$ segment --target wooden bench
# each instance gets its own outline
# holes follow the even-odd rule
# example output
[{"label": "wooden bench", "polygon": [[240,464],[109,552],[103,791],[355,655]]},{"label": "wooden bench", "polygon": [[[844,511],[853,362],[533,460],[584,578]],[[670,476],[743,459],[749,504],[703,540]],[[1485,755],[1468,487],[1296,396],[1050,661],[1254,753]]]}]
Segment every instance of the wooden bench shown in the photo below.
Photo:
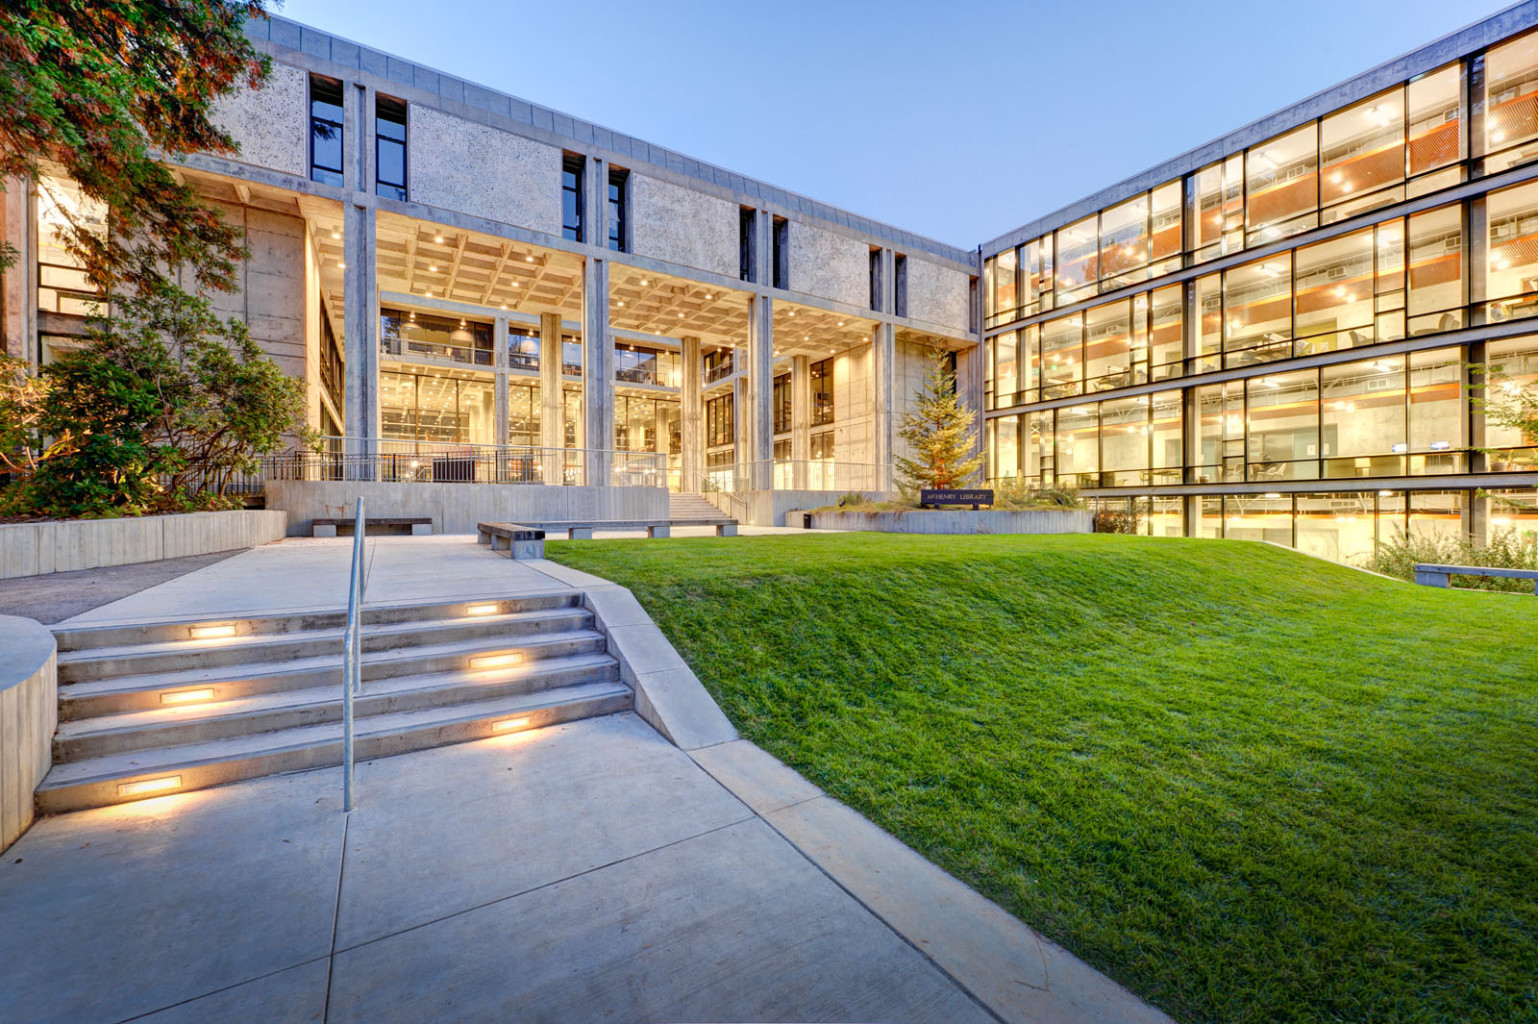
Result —
[{"label": "wooden bench", "polygon": [[565,531],[569,539],[592,539],[594,530],[633,530],[646,529],[650,538],[669,538],[673,527],[694,526],[714,526],[716,536],[729,537],[738,535],[738,521],[734,519],[625,520],[609,521],[597,520],[543,521],[527,525],[550,532]]},{"label": "wooden bench", "polygon": [[[409,527],[410,535],[432,535],[432,519],[428,517],[384,517],[366,516],[365,521],[365,530],[377,526],[393,528],[398,527]],[[353,527],[356,520],[352,517],[316,518],[312,521],[312,537],[336,537],[340,526]]]},{"label": "wooden bench", "polygon": [[502,522],[479,522],[477,526],[478,544],[488,544],[493,552],[499,551],[499,541],[505,542],[509,557],[516,560],[543,558],[545,534],[543,530],[521,524]]},{"label": "wooden bench", "polygon": [[1531,580],[1535,582],[1535,595],[1538,595],[1538,570],[1416,563],[1414,567],[1416,583],[1426,585],[1446,588],[1450,585],[1449,577],[1453,575],[1479,576]]}]

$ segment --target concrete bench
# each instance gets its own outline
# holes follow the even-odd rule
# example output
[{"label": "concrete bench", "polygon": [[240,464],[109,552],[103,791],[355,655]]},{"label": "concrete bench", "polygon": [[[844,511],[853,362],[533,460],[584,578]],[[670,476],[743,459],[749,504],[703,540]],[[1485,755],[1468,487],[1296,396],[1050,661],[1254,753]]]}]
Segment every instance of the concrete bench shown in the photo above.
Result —
[{"label": "concrete bench", "polygon": [[1445,588],[1449,586],[1449,577],[1453,575],[1463,575],[1532,580],[1535,584],[1535,595],[1538,595],[1538,570],[1416,563],[1414,567],[1416,584],[1420,584]]},{"label": "concrete bench", "polygon": [[569,539],[592,539],[594,530],[633,530],[646,529],[650,538],[667,538],[671,536],[671,529],[676,526],[714,526],[716,536],[726,537],[737,536],[738,521],[734,519],[699,519],[665,520],[629,520],[611,521],[593,520],[571,521],[544,521],[534,524],[548,532],[566,531]]},{"label": "concrete bench", "polygon": [[479,522],[477,526],[478,544],[488,544],[493,552],[499,551],[499,541],[505,542],[509,557],[516,560],[545,558],[544,546],[545,534],[543,530],[525,525],[505,522]]},{"label": "concrete bench", "polygon": [[[371,527],[385,527],[389,528],[408,527],[411,535],[432,535],[432,519],[428,517],[385,517],[365,516],[365,530]],[[340,518],[315,518],[312,522],[312,537],[337,537],[339,527],[351,527],[355,525],[355,517],[342,517]]]}]

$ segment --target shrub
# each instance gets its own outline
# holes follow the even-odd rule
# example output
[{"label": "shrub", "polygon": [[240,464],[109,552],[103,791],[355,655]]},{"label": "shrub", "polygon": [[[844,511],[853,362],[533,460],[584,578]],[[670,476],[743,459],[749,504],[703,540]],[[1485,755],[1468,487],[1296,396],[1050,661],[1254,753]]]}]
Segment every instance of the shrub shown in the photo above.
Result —
[{"label": "shrub", "polygon": [[[1415,563],[1427,563],[1538,570],[1538,537],[1531,533],[1521,534],[1512,529],[1496,533],[1481,547],[1465,537],[1408,534],[1401,528],[1396,528],[1393,538],[1379,543],[1376,553],[1364,560],[1364,566],[1374,571],[1412,581]],[[1454,578],[1460,586],[1471,589],[1532,593],[1533,581],[1466,576]]]},{"label": "shrub", "polygon": [[1085,506],[1077,491],[1071,488],[1032,488],[1020,477],[1006,477],[996,483],[993,489],[995,493],[993,508],[1009,510],[1050,509],[1081,509]]}]

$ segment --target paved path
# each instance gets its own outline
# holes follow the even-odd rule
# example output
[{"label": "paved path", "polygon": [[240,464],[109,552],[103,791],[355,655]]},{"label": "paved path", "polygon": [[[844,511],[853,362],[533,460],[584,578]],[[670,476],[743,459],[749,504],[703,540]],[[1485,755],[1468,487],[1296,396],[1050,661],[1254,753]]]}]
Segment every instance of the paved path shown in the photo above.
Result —
[{"label": "paved path", "polygon": [[0,580],[0,614],[24,616],[46,624],[52,624],[165,582],[241,553],[232,551],[172,559]]},{"label": "paved path", "polygon": [[[357,772],[358,805],[349,816],[340,810],[340,769],[324,769],[44,819],[0,857],[0,1020],[92,1022],[701,1021],[1167,1022],[1166,1018],[1018,922],[745,740],[681,751],[631,713],[367,762]],[[74,621],[110,621],[188,613],[337,605],[345,589],[350,540],[293,540],[249,551],[82,615]],[[370,597],[384,601],[538,592],[602,582],[547,562],[515,563],[462,537],[381,539],[372,549]]]}]

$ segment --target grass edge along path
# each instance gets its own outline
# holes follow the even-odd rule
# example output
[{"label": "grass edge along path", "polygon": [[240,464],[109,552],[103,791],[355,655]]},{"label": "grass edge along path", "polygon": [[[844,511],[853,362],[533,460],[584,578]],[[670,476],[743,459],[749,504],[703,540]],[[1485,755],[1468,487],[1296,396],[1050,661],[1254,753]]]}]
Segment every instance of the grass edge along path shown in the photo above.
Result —
[{"label": "grass edge along path", "polygon": [[1119,537],[931,537],[848,534],[795,537],[550,543],[551,558],[631,588],[743,734],[1041,932],[1184,1022],[1538,1020],[1538,644],[1538,605],[1532,597],[1411,587],[1258,543]]}]

